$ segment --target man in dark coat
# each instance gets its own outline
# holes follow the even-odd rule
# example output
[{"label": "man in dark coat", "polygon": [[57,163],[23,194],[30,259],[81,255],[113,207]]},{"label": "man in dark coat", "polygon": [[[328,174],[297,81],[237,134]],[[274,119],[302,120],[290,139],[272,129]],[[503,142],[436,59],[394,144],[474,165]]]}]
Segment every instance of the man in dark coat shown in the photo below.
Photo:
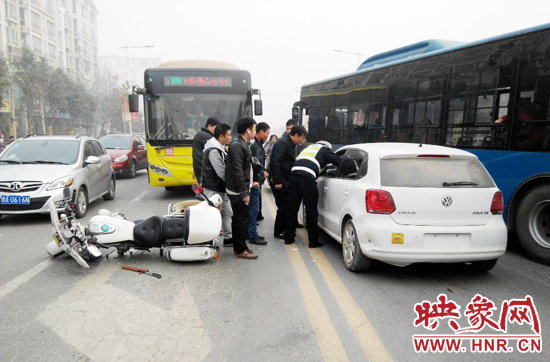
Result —
[{"label": "man in dark coat", "polygon": [[277,207],[277,213],[274,228],[274,236],[281,239],[284,238],[283,234],[286,229],[286,222],[288,209],[290,204],[289,196],[289,182],[291,170],[295,161],[295,147],[302,143],[307,134],[307,132],[303,126],[293,126],[290,133],[284,135],[277,141],[273,147],[270,163],[270,174],[271,186]]},{"label": "man in dark coat", "polygon": [[306,213],[309,244],[310,248],[322,247],[324,245],[319,242],[318,219],[318,212],[317,208],[319,195],[316,180],[328,164],[332,164],[336,166],[340,165],[340,159],[332,150],[332,145],[326,141],[318,141],[318,142],[304,149],[298,156],[290,174],[290,203],[285,234],[285,244],[290,244],[294,243],[295,228],[296,228],[295,222],[300,205],[303,199],[304,206]]},{"label": "man in dark coat", "polygon": [[246,117],[241,119],[237,123],[237,130],[238,136],[229,144],[226,168],[226,190],[230,200],[233,212],[232,223],[233,242],[234,252],[237,258],[250,259],[255,259],[259,256],[253,253],[247,246],[246,241],[248,234],[248,225],[250,221],[250,212],[249,208],[250,200],[250,191],[252,187],[259,187],[259,183],[253,181],[252,160],[248,144],[256,136],[256,120]]},{"label": "man in dark coat", "polygon": [[206,126],[199,131],[195,136],[192,143],[192,150],[193,168],[197,182],[201,183],[202,160],[205,145],[208,140],[214,137],[214,132],[216,128],[220,123],[218,119],[214,117],[210,117],[206,122]]}]

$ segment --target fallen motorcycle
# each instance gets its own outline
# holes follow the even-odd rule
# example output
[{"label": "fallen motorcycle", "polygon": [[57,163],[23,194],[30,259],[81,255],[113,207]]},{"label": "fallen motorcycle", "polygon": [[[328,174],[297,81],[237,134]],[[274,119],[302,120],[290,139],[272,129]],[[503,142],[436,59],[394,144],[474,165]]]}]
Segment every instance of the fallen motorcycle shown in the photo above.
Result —
[{"label": "fallen motorcycle", "polygon": [[122,213],[112,213],[104,209],[98,211],[99,215],[92,217],[88,225],[84,226],[77,221],[74,215],[76,206],[74,202],[76,193],[71,196],[68,187],[63,190],[66,205],[65,212],[59,216],[53,203],[49,202],[50,215],[53,228],[53,240],[47,246],[47,253],[52,256],[67,252],[83,267],[88,268],[86,260],[91,261],[102,257],[102,253],[99,248],[116,248],[119,255],[139,250],[149,251],[153,248],[159,248],[161,257],[164,253],[169,261],[192,261],[207,260],[218,256],[219,247],[217,244],[221,227],[221,215],[219,209],[223,200],[218,194],[209,198],[205,196],[200,185],[196,184],[192,187],[199,200],[189,200],[174,204],[169,204],[167,216],[152,216],[146,219],[133,222],[126,219]]}]

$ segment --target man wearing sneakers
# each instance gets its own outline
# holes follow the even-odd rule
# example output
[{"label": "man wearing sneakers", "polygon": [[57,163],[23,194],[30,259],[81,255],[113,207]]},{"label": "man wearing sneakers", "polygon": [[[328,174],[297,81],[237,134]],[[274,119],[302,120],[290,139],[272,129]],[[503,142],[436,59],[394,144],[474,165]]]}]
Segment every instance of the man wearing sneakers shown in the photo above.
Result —
[{"label": "man wearing sneakers", "polygon": [[339,165],[340,159],[332,150],[332,145],[326,141],[318,141],[318,142],[304,149],[298,156],[290,174],[290,195],[289,199],[290,205],[287,215],[285,238],[285,244],[290,244],[294,243],[295,228],[296,228],[295,222],[302,199],[306,212],[306,221],[310,248],[322,247],[324,245],[319,242],[319,233],[317,224],[318,220],[318,213],[317,206],[319,196],[316,181],[320,174],[328,164]]},{"label": "man wearing sneakers", "polygon": [[226,193],[225,172],[227,156],[225,146],[229,144],[232,138],[230,126],[222,123],[215,128],[214,133],[214,137],[208,140],[205,144],[201,170],[202,170],[202,186],[207,197],[217,194],[222,198],[222,204],[221,209],[224,246],[232,246],[233,244],[231,223],[233,214],[230,201]]}]

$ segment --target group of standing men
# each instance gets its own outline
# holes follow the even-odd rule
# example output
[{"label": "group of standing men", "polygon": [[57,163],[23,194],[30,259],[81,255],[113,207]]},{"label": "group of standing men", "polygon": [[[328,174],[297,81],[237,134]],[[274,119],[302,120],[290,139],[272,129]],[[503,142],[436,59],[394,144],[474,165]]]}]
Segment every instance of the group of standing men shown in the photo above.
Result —
[{"label": "group of standing men", "polygon": [[266,245],[265,237],[258,235],[256,225],[261,219],[261,186],[268,179],[278,208],[274,228],[274,236],[285,240],[286,245],[294,242],[298,211],[302,200],[306,209],[308,234],[310,248],[322,246],[318,239],[317,218],[317,206],[318,194],[316,184],[316,179],[328,163],[339,165],[339,158],[332,151],[332,147],[328,142],[322,141],[308,147],[298,154],[299,147],[304,144],[307,132],[303,126],[298,126],[291,119],[286,123],[287,131],[272,147],[269,165],[266,165],[266,155],[263,145],[268,140],[270,128],[266,122],[257,123],[254,119],[247,117],[238,120],[236,125],[237,137],[232,140],[231,127],[212,117],[207,120],[206,125],[193,139],[193,166],[197,181],[201,183],[205,194],[209,197],[215,194],[220,195],[223,201],[221,209],[224,246],[233,246],[236,257],[246,259],[255,259],[259,256],[247,247],[247,239],[251,244]]}]

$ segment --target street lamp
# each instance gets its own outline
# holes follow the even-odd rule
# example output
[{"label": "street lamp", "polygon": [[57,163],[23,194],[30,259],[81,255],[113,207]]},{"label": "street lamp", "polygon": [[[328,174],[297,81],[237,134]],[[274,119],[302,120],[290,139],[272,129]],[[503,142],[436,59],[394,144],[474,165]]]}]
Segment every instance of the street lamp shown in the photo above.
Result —
[{"label": "street lamp", "polygon": [[[128,49],[145,48],[153,48],[156,46],[152,45],[140,45],[138,46],[126,46],[120,47],[124,50],[125,54],[125,60],[126,66],[127,76],[129,75],[128,56]],[[132,121],[130,116],[129,124],[129,133],[132,134]]]},{"label": "street lamp", "polygon": [[340,50],[333,50],[333,52],[345,53],[348,54],[357,55],[357,65],[358,67],[361,59],[361,57],[365,54],[357,52],[352,52]]}]

